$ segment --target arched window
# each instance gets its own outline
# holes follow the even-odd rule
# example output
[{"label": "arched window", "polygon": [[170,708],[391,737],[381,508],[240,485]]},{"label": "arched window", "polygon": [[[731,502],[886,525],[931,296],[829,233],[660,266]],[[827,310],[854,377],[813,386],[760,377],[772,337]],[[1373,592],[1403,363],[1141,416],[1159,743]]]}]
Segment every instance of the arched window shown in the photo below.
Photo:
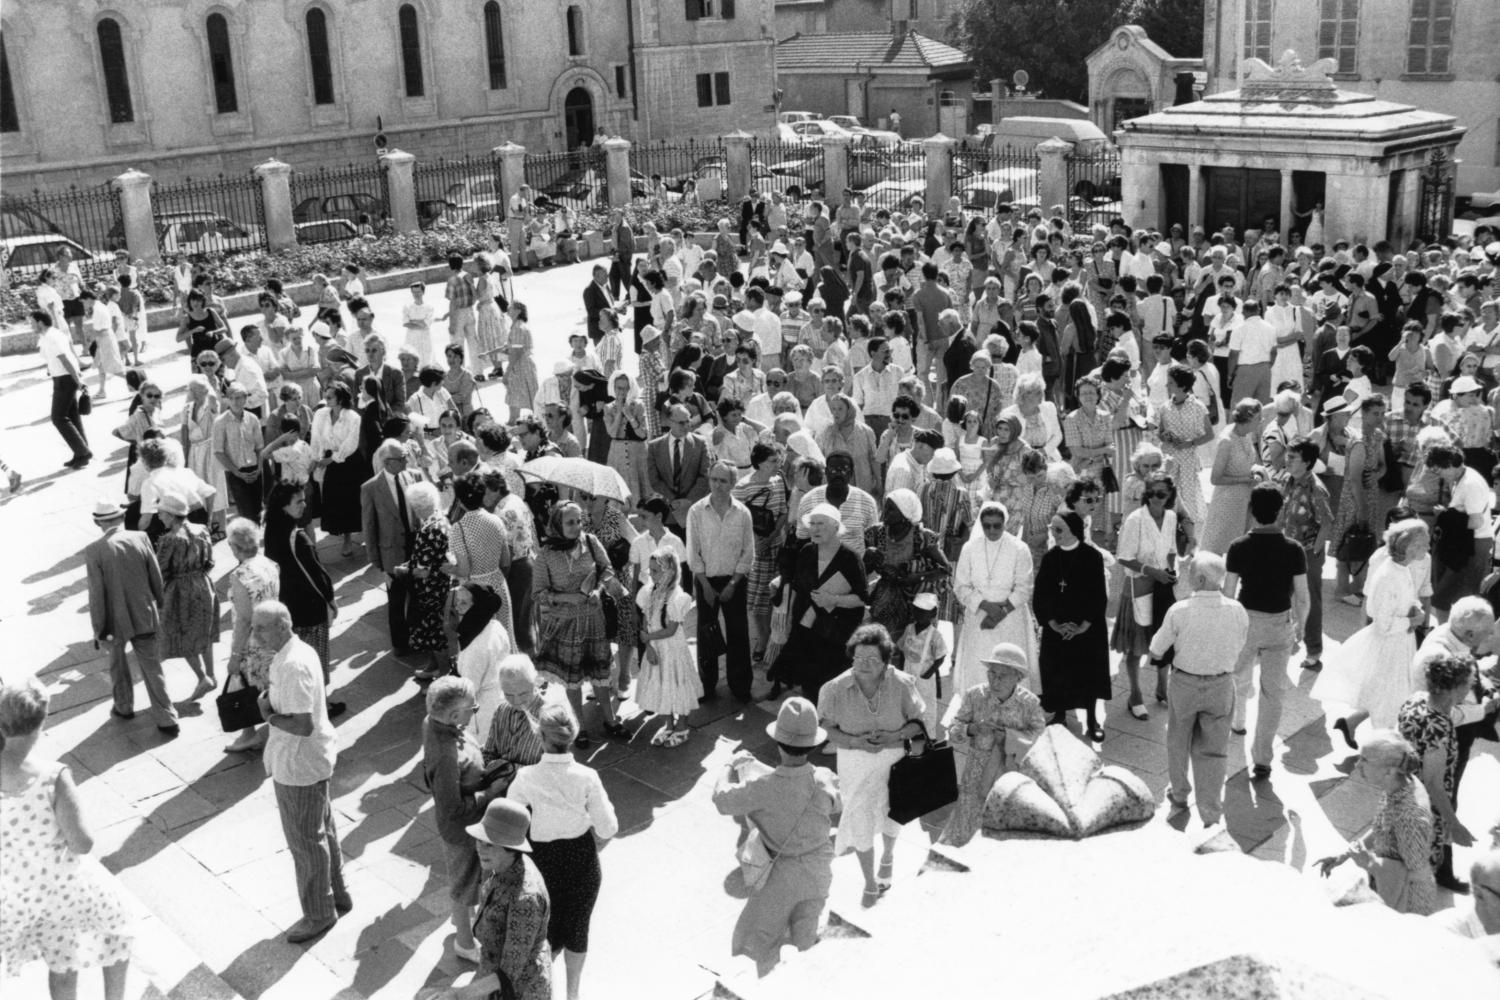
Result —
[{"label": "arched window", "polygon": [[566,22],[568,42],[568,56],[584,56],[584,45],[582,11],[580,6],[574,5],[568,7],[566,14]]},{"label": "arched window", "polygon": [[491,90],[505,89],[507,85],[503,36],[500,7],[496,0],[490,0],[483,7],[486,51],[489,79],[489,86]]},{"label": "arched window", "polygon": [[335,95],[326,16],[323,10],[315,7],[307,11],[306,20],[307,44],[310,61],[314,103],[318,105],[330,105],[335,103]]},{"label": "arched window", "polygon": [[105,18],[98,23],[97,30],[105,87],[111,122],[115,124],[125,124],[135,121],[120,24],[112,18]]},{"label": "arched window", "polygon": [[398,10],[398,23],[400,34],[402,61],[406,96],[410,98],[423,97],[425,93],[421,50],[418,29],[418,21],[416,9],[410,4],[403,4]]},{"label": "arched window", "polygon": [[0,34],[0,132],[20,132],[19,118],[6,51],[2,34]]},{"label": "arched window", "polygon": [[237,112],[237,99],[228,26],[223,14],[213,13],[206,20],[206,31],[209,50],[210,65],[216,109],[218,114],[231,114]]}]

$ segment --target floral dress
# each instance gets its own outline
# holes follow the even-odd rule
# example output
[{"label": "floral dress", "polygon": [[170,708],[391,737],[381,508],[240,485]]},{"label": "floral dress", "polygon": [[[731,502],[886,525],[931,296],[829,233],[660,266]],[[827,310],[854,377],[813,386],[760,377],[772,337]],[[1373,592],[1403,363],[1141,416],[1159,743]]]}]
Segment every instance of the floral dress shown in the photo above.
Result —
[{"label": "floral dress", "polygon": [[527,854],[515,853],[509,866],[492,874],[483,884],[473,926],[474,937],[481,950],[480,973],[500,973],[512,984],[516,1000],[551,1000],[552,955],[547,940],[550,912],[550,899],[541,875]]},{"label": "floral dress", "polygon": [[[499,276],[493,272],[481,276],[476,285],[476,331],[478,342],[486,363],[493,363],[499,360],[496,355],[506,347],[506,320],[496,300],[500,293]],[[471,359],[477,369],[483,369],[479,359]]]},{"label": "floral dress", "polygon": [[[1386,903],[1399,912],[1426,916],[1437,910],[1437,892],[1434,870],[1429,858],[1433,837],[1433,817],[1425,795],[1419,793],[1416,778],[1407,778],[1396,790],[1385,795],[1376,813],[1367,836],[1367,847],[1376,860],[1375,887]],[[1403,876],[1398,884],[1393,884],[1399,875]]]},{"label": "floral dress", "polygon": [[[1046,717],[1037,694],[1018,684],[1004,701],[993,694],[989,682],[967,688],[952,704],[944,724],[949,742],[964,752],[965,760],[956,807],[940,839],[942,843],[962,846],[969,841],[978,829],[987,795],[1000,774],[1014,766],[1021,756],[1022,747],[1011,744],[1012,732],[1034,741],[1046,727]],[[974,724],[988,724],[1003,730],[998,736],[989,739],[970,737],[968,727]]]},{"label": "floral dress", "polygon": [[[1384,470],[1383,464],[1385,432],[1377,428],[1368,445],[1357,438],[1347,439],[1344,468],[1347,472],[1349,454],[1357,447],[1364,446],[1364,459],[1361,477],[1366,504],[1366,517],[1361,523],[1379,540],[1385,526],[1376,521],[1378,504],[1377,500],[1380,494],[1379,479]],[[1334,526],[1330,538],[1330,554],[1335,554],[1345,535],[1356,523],[1356,485],[1348,474],[1342,476]]]},{"label": "floral dress", "polygon": [[[771,580],[777,575],[777,565],[786,531],[783,527],[765,535],[755,531],[755,554],[747,584],[747,606],[750,614],[769,614],[771,607],[772,595],[770,589]],[[764,482],[758,482],[748,476],[733,488],[732,495],[754,513],[759,510],[766,510],[768,519],[775,522],[788,514],[788,489],[779,474]]]},{"label": "floral dress", "polygon": [[901,539],[894,538],[885,524],[877,524],[866,529],[864,537],[867,561],[872,550],[879,555],[871,573],[879,577],[872,588],[869,603],[871,620],[883,624],[891,634],[898,635],[912,619],[912,600],[918,592],[947,590],[951,576],[951,566],[946,564],[938,535],[926,527],[915,526]]},{"label": "floral dress", "polygon": [[[110,966],[129,959],[131,951],[130,917],[113,879],[95,859],[75,854],[65,842],[54,811],[56,783],[65,766],[52,761],[22,790],[0,794],[0,829],[4,830],[4,864],[0,866],[0,964],[13,976],[32,959],[42,958],[50,973],[62,974],[93,966]],[[7,995],[19,997],[23,994],[12,987]]]},{"label": "floral dress", "polygon": [[[1166,457],[1175,463],[1176,471],[1174,478],[1178,496],[1178,508],[1184,518],[1197,525],[1203,524],[1205,517],[1205,507],[1199,475],[1201,468],[1198,449],[1195,445],[1169,444],[1163,440],[1162,448]],[[1187,396],[1181,404],[1170,403],[1161,411],[1161,427],[1175,436],[1196,439],[1202,432],[1208,411],[1195,397]]]},{"label": "floral dress", "polygon": [[538,390],[538,376],[533,356],[533,340],[527,324],[518,320],[511,324],[507,345],[509,356],[508,367],[503,379],[506,390],[506,402],[508,406],[523,409],[533,409],[533,400]]},{"label": "floral dress", "polygon": [[453,579],[441,570],[449,550],[450,525],[444,513],[436,512],[427,518],[416,532],[409,562],[413,570],[421,568],[429,571],[424,578],[413,577],[411,581],[411,617],[408,647],[414,651],[430,651],[446,649],[448,642],[444,627],[444,612]]},{"label": "floral dress", "polygon": [[[1111,423],[1109,415],[1097,407],[1093,413],[1086,413],[1081,406],[1066,416],[1064,424],[1065,443],[1071,448],[1104,448],[1111,445]],[[1110,454],[1106,452],[1085,459],[1074,454],[1071,463],[1079,478],[1100,482],[1104,468],[1110,464]]]},{"label": "floral dress", "polygon": [[1027,478],[1021,467],[1025,448],[1014,448],[996,455],[985,476],[989,498],[1002,503],[1011,514],[1018,512],[1020,503],[1027,497],[1028,483]]},{"label": "floral dress", "polygon": [[[278,599],[280,571],[276,563],[263,556],[257,555],[241,563],[230,572],[231,593],[235,611],[234,634],[240,648],[239,669],[246,683],[264,691],[267,685],[267,669],[275,653],[257,643],[250,627],[251,610],[262,601]],[[238,641],[243,634],[243,643]]]},{"label": "floral dress", "polygon": [[646,430],[646,440],[652,440],[662,433],[659,408],[657,402],[663,370],[660,352],[651,348],[640,351],[637,384],[639,388],[641,400],[645,408]]},{"label": "floral dress", "polygon": [[[625,568],[629,553],[628,544],[620,545],[621,539],[627,543],[631,540],[623,510],[616,501],[601,500],[589,505],[585,512],[584,530],[591,532],[603,545],[617,579]],[[627,596],[618,599],[606,593],[603,600],[610,608],[607,615],[615,617],[614,627],[608,636],[620,644],[622,649],[634,650],[637,646],[640,627],[640,617],[634,602]]]},{"label": "floral dress", "polygon": [[461,418],[466,419],[474,411],[474,398],[477,391],[477,385],[475,379],[463,366],[455,365],[446,372],[442,386],[448,392]]},{"label": "floral dress", "polygon": [[218,602],[208,573],[213,569],[212,543],[206,529],[194,524],[181,522],[157,541],[157,557],[164,583],[159,640],[162,659],[207,654],[218,633]]},{"label": "floral dress", "polygon": [[[1425,758],[1429,751],[1438,751],[1444,756],[1443,792],[1452,801],[1456,788],[1456,772],[1458,748],[1455,725],[1447,714],[1433,711],[1427,691],[1418,691],[1408,698],[1398,712],[1397,727],[1401,736],[1411,744],[1418,757]],[[1441,864],[1445,846],[1451,843],[1451,832],[1440,813],[1432,808],[1432,836],[1429,851],[1429,859],[1434,870]]]},{"label": "floral dress", "polygon": [[[919,499],[923,509],[923,526],[935,533],[940,546],[950,565],[955,566],[964,544],[968,541],[975,518],[975,504],[969,492],[956,477],[945,480],[935,479],[923,486]],[[939,617],[957,624],[961,608],[953,594],[951,577],[946,577],[932,585],[932,591],[939,599]]]}]

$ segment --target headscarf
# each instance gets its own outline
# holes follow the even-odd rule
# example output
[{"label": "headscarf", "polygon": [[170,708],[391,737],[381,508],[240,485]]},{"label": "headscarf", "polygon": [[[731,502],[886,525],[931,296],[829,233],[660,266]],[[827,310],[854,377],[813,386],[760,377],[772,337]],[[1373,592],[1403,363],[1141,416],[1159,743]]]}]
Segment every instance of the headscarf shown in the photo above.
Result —
[{"label": "headscarf", "polygon": [[487,587],[475,586],[465,587],[472,599],[472,606],[459,620],[456,629],[460,649],[465,649],[478,637],[501,610],[502,602],[499,593]]},{"label": "headscarf", "polygon": [[[847,283],[834,267],[826,265],[819,270],[818,286],[822,295],[822,289],[832,289],[836,297],[847,298],[849,291]],[[828,297],[824,294],[825,302]]]},{"label": "headscarf", "polygon": [[858,420],[858,410],[851,396],[841,393],[836,397],[845,403],[847,416],[842,419],[836,419],[835,425],[841,434],[848,438]]},{"label": "headscarf", "polygon": [[920,525],[922,520],[922,505],[916,493],[906,488],[899,488],[887,493],[886,499],[894,504],[908,522],[914,525]]},{"label": "headscarf", "polygon": [[627,405],[636,402],[639,397],[639,389],[636,379],[626,371],[620,370],[611,375],[608,383],[611,403],[614,399],[614,388],[617,381],[621,378],[627,379],[628,384],[626,399]]},{"label": "headscarf", "polygon": [[827,502],[816,505],[804,518],[804,525],[810,528],[812,520],[821,518],[832,521],[838,531],[842,532],[842,518],[841,513],[837,507]]},{"label": "headscarf", "polygon": [[576,547],[582,539],[584,534],[581,530],[578,538],[570,540],[565,537],[562,528],[562,515],[569,507],[577,511],[582,516],[583,511],[580,505],[572,501],[561,501],[554,506],[548,518],[548,536],[545,543],[549,548],[559,551],[569,551]]},{"label": "headscarf", "polygon": [[[987,512],[998,512],[1005,520],[1005,524],[1009,525],[1009,516],[1007,507],[1000,501],[991,499],[983,503],[976,514],[968,540],[973,541],[989,542],[983,531],[982,522],[983,518]],[[1002,541],[1004,532],[1004,527],[1002,527]]]},{"label": "headscarf", "polygon": [[1003,446],[1000,453],[1008,456],[1024,449],[1025,443],[1022,438],[1022,423],[1018,416],[1012,414],[1000,417],[997,421],[997,426],[1002,423],[1010,427],[1012,433],[1010,442]]}]

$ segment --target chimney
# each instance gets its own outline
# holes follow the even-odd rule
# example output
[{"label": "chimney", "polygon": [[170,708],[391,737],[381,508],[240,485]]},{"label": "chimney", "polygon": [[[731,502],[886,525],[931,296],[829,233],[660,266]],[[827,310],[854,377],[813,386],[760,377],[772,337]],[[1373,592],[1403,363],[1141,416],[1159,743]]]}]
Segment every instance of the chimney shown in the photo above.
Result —
[{"label": "chimney", "polygon": [[899,17],[903,7],[911,2],[909,0],[889,0],[889,21],[893,38],[898,40],[905,37],[910,29],[910,21]]}]

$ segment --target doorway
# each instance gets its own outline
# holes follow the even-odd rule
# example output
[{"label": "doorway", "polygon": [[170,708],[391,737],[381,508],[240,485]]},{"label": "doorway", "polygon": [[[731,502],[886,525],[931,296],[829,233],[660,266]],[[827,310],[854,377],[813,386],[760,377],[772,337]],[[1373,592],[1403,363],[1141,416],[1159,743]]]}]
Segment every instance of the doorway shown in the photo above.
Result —
[{"label": "doorway", "polygon": [[1189,217],[1189,187],[1190,183],[1189,166],[1182,164],[1161,164],[1160,171],[1162,192],[1161,207],[1162,216],[1159,220],[1159,225],[1162,232],[1169,232],[1172,225],[1182,225],[1185,234],[1191,231],[1192,226]]},{"label": "doorway", "polygon": [[580,86],[572,89],[565,98],[564,109],[566,144],[567,150],[573,150],[591,141],[595,132],[594,114],[592,97],[586,88]]},{"label": "doorway", "polygon": [[1278,170],[1223,167],[1205,167],[1205,229],[1211,233],[1228,225],[1233,227],[1237,235],[1242,237],[1246,227],[1258,227],[1264,218],[1279,218],[1281,176]]}]

